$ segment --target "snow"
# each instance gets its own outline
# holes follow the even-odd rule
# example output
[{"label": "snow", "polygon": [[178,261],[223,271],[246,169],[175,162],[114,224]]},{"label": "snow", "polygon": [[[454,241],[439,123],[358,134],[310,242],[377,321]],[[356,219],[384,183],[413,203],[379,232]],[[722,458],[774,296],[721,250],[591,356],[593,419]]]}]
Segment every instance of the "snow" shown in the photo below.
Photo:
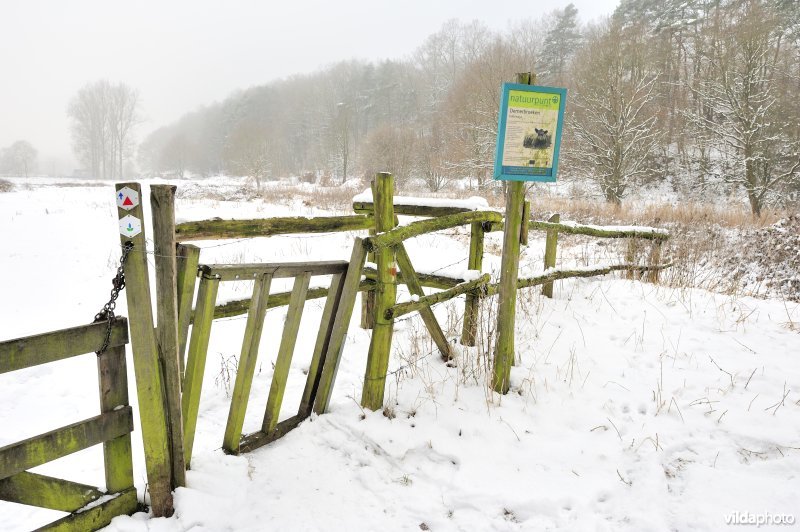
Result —
[{"label": "snow", "polygon": [[[489,205],[486,199],[481,197],[471,197],[467,199],[434,198],[426,197],[398,196],[394,196],[394,203],[398,205],[423,206],[430,207],[446,207],[461,208],[474,211],[481,210],[490,210]],[[373,197],[371,189],[368,189],[353,197],[353,202],[358,203],[362,202],[369,203],[373,201]]]},{"label": "snow", "polygon": [[572,221],[563,221],[559,224],[571,227],[578,228],[578,227],[604,231],[621,231],[642,233],[669,234],[669,231],[664,229],[645,226],[632,226],[618,225],[606,226],[587,224],[582,224]]},{"label": "snow", "polygon": [[[191,472],[187,473],[188,486],[175,492],[176,515],[156,520],[144,514],[116,517],[107,530],[121,532],[212,530],[421,530],[423,524],[431,530],[720,530],[733,512],[800,515],[800,348],[800,306],[780,300],[725,296],[698,289],[673,289],[610,277],[556,281],[554,299],[541,298],[539,288],[520,291],[516,337],[518,361],[511,374],[511,393],[503,397],[487,392],[487,352],[457,345],[455,368],[441,363],[419,318],[397,322],[387,384],[387,414],[364,411],[358,406],[370,336],[354,313],[328,414],[312,417],[274,444],[239,457],[224,455],[220,449],[246,316],[213,322]],[[0,341],[89,322],[107,299],[119,251],[112,185],[60,187],[14,179],[16,190],[0,195],[0,234],[4,235],[0,269],[5,275],[0,313]],[[0,446],[98,414],[95,354],[0,376]],[[318,236],[200,243],[202,263],[348,259],[353,233]],[[418,271],[453,269],[454,277],[475,278],[480,272],[466,272],[467,239],[438,233],[409,240],[407,250]],[[286,308],[269,310],[244,431],[260,428]],[[325,300],[307,303],[280,418],[296,413]],[[271,205],[256,201],[206,200],[199,194],[176,202],[183,219],[306,212],[302,205]],[[40,473],[104,487],[101,445],[34,469]],[[13,531],[34,529],[64,514],[0,502],[0,530]],[[610,246],[598,247],[586,266],[586,247],[570,248],[566,238],[560,251],[561,266],[570,269],[623,261]],[[130,397],[134,410],[134,474],[141,501],[146,484],[132,362],[128,352]],[[433,308],[449,339],[459,336],[463,297]],[[543,237],[532,238],[522,256],[521,271],[541,273]],[[497,276],[499,235],[488,234],[484,270]],[[252,282],[222,283],[219,297],[249,298]],[[271,292],[291,289],[276,279]],[[124,294],[118,302],[118,314],[126,315]],[[398,301],[411,298],[400,286]]]}]

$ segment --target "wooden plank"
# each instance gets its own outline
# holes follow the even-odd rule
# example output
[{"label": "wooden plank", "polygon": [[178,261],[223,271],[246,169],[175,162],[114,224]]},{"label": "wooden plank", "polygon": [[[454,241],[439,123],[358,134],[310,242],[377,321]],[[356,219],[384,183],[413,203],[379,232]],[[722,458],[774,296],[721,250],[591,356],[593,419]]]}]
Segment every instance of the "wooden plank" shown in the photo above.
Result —
[{"label": "wooden plank", "polygon": [[242,430],[258,356],[258,352],[268,303],[272,276],[267,274],[257,278],[255,283],[242,345],[223,442],[222,446],[224,451],[231,454],[238,454]]},{"label": "wooden plank", "polygon": [[484,274],[477,279],[464,283],[448,290],[421,297],[417,301],[413,301],[397,304],[385,310],[385,316],[395,319],[412,312],[419,311],[425,308],[429,308],[431,305],[449,300],[460,295],[477,290],[488,284],[490,278],[490,274]]},{"label": "wooden plank", "polygon": [[305,302],[305,296],[310,280],[310,274],[302,274],[295,279],[291,298],[287,311],[287,315],[272,378],[266,409],[262,426],[262,432],[271,433],[277,425],[284,394],[287,382]]},{"label": "wooden plank", "polygon": [[[548,230],[546,236],[544,263],[544,269],[547,270],[555,267],[556,263],[557,253],[558,231],[554,230]],[[542,293],[545,297],[552,298],[553,296],[553,282],[548,282],[542,285]],[[558,224],[560,220],[560,214],[554,214],[550,217],[549,222]]]},{"label": "wooden plank", "polygon": [[[376,301],[376,315],[371,338],[362,393],[361,405],[372,410],[382,410],[385,388],[385,379],[389,361],[393,331],[393,319],[386,316],[385,311],[396,303],[397,271],[394,248],[384,246],[375,249],[377,270]],[[384,172],[377,174],[374,198],[376,230],[379,235],[368,240],[374,241],[393,234],[399,239],[392,244],[402,243],[404,233],[397,233],[414,225],[443,220],[448,217],[415,222],[408,226],[392,229],[395,225],[393,206],[394,177],[390,174]],[[450,217],[468,216],[475,213],[464,213]]]},{"label": "wooden plank", "polygon": [[139,506],[135,488],[131,488],[117,495],[112,499],[102,504],[83,511],[71,514],[39,529],[39,531],[56,532],[84,532],[88,530],[98,530],[108,525],[114,517],[121,515],[130,515],[137,511]]},{"label": "wooden plank", "polygon": [[[107,349],[105,353],[97,357],[97,364],[101,413],[107,413],[112,412],[120,406],[125,406],[129,405],[125,347],[119,346]],[[103,443],[104,457],[104,467],[107,492],[119,492],[134,486],[131,443],[131,434],[125,434]]]},{"label": "wooden plank", "polygon": [[[630,238],[665,241],[670,238],[670,234],[664,230],[656,229],[632,229],[625,227],[581,225],[570,223],[554,223],[547,221],[541,221],[532,219],[527,222],[529,231],[536,230],[546,231],[555,230],[560,233],[568,234],[594,236],[600,238]],[[488,232],[494,232],[501,231],[505,228],[503,222],[493,222],[486,228]]]},{"label": "wooden plank", "polygon": [[[419,309],[419,313],[440,353],[441,357],[445,360],[450,360],[453,356],[452,350],[432,310],[428,305]],[[425,296],[422,286],[418,278],[405,248],[401,242],[395,249],[397,261],[400,269],[400,274],[407,285],[410,293],[421,298]]]},{"label": "wooden plank", "polygon": [[[96,351],[102,347],[107,328],[107,322],[103,322],[86,325],[0,342],[0,374],[60,360]],[[124,345],[128,342],[128,324],[126,318],[117,318],[112,326],[109,348]]]},{"label": "wooden plank", "polygon": [[[427,287],[441,289],[448,289],[466,281],[461,278],[451,277],[440,275],[430,274],[415,272],[417,278],[419,282],[423,287]],[[374,268],[366,266],[361,273],[369,280],[375,280],[377,277],[377,272]],[[406,284],[401,275],[398,279],[398,284]]]},{"label": "wooden plank", "polygon": [[192,245],[176,244],[177,262],[177,287],[178,323],[179,361],[181,374],[185,373],[185,359],[189,328],[192,318],[194,293],[197,281],[197,271],[201,249]]},{"label": "wooden plank", "polygon": [[[133,236],[120,234],[120,244],[133,243],[133,248],[124,265],[129,322],[140,417],[149,490],[151,495],[152,510],[155,517],[170,516],[173,512],[171,488],[171,459],[167,427],[168,423],[163,394],[163,376],[159,361],[157,340],[155,335],[148,270],[145,223],[141,201],[130,210],[118,208],[118,216],[120,220],[129,215],[139,220],[141,231]],[[124,187],[132,189],[142,198],[141,188],[138,183],[118,183],[116,187],[118,195]]]},{"label": "wooden plank", "polygon": [[[375,320],[375,290],[370,290],[361,294],[361,304],[360,327],[366,330],[372,330]],[[367,256],[367,262],[375,263],[375,258],[374,252],[369,252]],[[374,226],[369,229],[369,237],[376,236],[376,229]],[[375,180],[373,179],[370,183],[373,198],[375,194]],[[372,215],[374,212],[374,205],[370,202],[368,214]],[[358,204],[354,204],[355,209]]]},{"label": "wooden plank", "polygon": [[271,432],[267,433],[262,430],[247,435],[243,437],[239,446],[240,453],[246,453],[279,439],[298,426],[305,418],[299,415],[297,415],[280,422],[279,422]]},{"label": "wooden plank", "polygon": [[331,284],[328,290],[327,298],[320,322],[320,325],[307,377],[298,412],[298,416],[303,418],[308,417],[311,413],[321,377],[321,370],[325,362],[324,358],[327,352],[333,330],[334,320],[340,301],[344,285],[344,274],[334,275],[331,280]]},{"label": "wooden plank", "polygon": [[200,269],[205,277],[214,277],[222,281],[251,280],[260,275],[269,274],[276,278],[294,277],[307,273],[311,275],[330,275],[342,273],[347,269],[348,263],[344,261],[318,261],[313,262],[270,263],[254,264],[223,264],[201,265]]},{"label": "wooden plank", "polygon": [[0,480],[0,500],[66,512],[72,512],[81,508],[91,502],[103,497],[105,493],[92,486],[24,471],[10,477]]},{"label": "wooden plank", "polygon": [[361,238],[355,238],[349,266],[344,279],[341,297],[336,311],[330,340],[325,355],[319,384],[313,410],[317,414],[322,414],[327,410],[335,381],[348,329],[354,308],[362,271],[366,257],[366,249]]},{"label": "wooden plank", "polygon": [[184,452],[186,468],[190,467],[192,450],[196,426],[210,334],[219,283],[217,279],[202,278],[200,283],[195,314],[195,320],[192,330],[188,351],[188,357],[182,397],[182,412],[184,427]]},{"label": "wooden plank", "polygon": [[[478,317],[480,301],[480,295],[474,292],[466,294],[464,315],[461,339],[461,344],[467,346],[474,346],[477,338]],[[484,248],[484,231],[483,224],[477,222],[471,224],[471,232],[468,262],[468,269],[473,270],[482,271],[482,267]]]},{"label": "wooden plank", "polygon": [[312,218],[300,217],[287,217],[243,220],[226,220],[216,219],[181,223],[176,226],[176,237],[182,241],[263,237],[282,234],[317,233],[363,230],[372,227],[373,222],[370,216],[362,215],[319,217]]},{"label": "wooden plank", "polygon": [[[437,207],[431,206],[409,205],[395,202],[394,205],[394,212],[398,215],[402,215],[424,217],[438,217],[465,212],[473,212],[473,209],[462,207],[449,207],[441,206]],[[372,202],[353,202],[353,210],[358,213],[366,214],[370,214],[374,212],[374,206]]]},{"label": "wooden plank", "polygon": [[133,430],[132,409],[128,406],[117,410],[97,416],[15,443],[0,448],[0,480],[34,467],[129,433]]},{"label": "wooden plank", "polygon": [[381,248],[393,247],[407,239],[424,234],[463,225],[468,225],[475,222],[483,222],[498,223],[502,221],[502,214],[492,211],[471,211],[463,213],[416,221],[393,229],[389,227],[376,236],[367,238],[365,241],[370,249],[377,250]]},{"label": "wooden plank", "polygon": [[183,452],[183,428],[181,408],[181,397],[182,375],[179,358],[177,287],[177,270],[175,232],[175,185],[155,185],[151,186],[151,207],[153,230],[155,274],[156,282],[157,338],[159,358],[164,380],[164,393],[171,463],[171,481],[172,489],[185,486],[185,466]]}]

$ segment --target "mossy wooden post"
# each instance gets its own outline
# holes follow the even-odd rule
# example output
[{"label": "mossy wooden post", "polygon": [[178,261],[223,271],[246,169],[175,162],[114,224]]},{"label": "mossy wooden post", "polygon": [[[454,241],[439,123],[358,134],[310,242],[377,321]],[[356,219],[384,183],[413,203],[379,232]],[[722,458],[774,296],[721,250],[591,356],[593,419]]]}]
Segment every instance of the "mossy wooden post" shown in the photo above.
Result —
[{"label": "mossy wooden post", "polygon": [[155,517],[171,516],[173,512],[173,503],[171,491],[171,464],[166,412],[164,402],[162,377],[158,354],[158,346],[154,329],[148,273],[145,231],[141,199],[141,186],[137,183],[121,183],[116,185],[116,195],[125,194],[125,187],[136,193],[135,204],[131,209],[117,208],[120,221],[121,244],[132,243],[133,248],[124,265],[126,285],[125,291],[128,307],[130,333],[145,459],[152,511]]},{"label": "mossy wooden post", "polygon": [[[625,259],[626,263],[630,265],[635,265],[638,261],[639,243],[636,238],[633,237],[628,239],[626,250]],[[638,272],[633,269],[628,269],[625,274],[625,278],[632,280],[638,279],[640,272]]]},{"label": "mossy wooden post", "polygon": [[[510,367],[515,363],[514,333],[515,327],[516,296],[520,246],[520,237],[524,204],[524,181],[507,181],[504,231],[498,304],[497,333],[493,373],[493,389],[500,394],[508,393],[510,376]],[[516,75],[516,82],[520,84],[535,84],[535,77],[528,72]]]},{"label": "mossy wooden post", "polygon": [[531,211],[531,204],[529,200],[525,200],[523,205],[522,224],[520,235],[520,244],[527,246],[529,237],[529,230]]},{"label": "mossy wooden post", "polygon": [[[121,406],[129,406],[128,394],[125,349],[124,345],[109,348],[101,355],[97,356],[97,363],[101,412],[106,414]],[[106,490],[112,493],[121,492],[134,486],[130,433],[103,443]]]},{"label": "mossy wooden post", "polygon": [[[652,243],[648,261],[650,266],[656,266],[661,262],[662,240],[654,240]],[[646,281],[655,284],[657,284],[659,280],[659,275],[660,269],[654,268],[649,270],[643,275]]]},{"label": "mossy wooden post", "polygon": [[192,317],[192,306],[197,278],[197,269],[199,262],[200,248],[186,244],[176,244],[177,264],[177,294],[178,316],[178,353],[181,376],[185,371],[185,361],[188,332]]},{"label": "mossy wooden post", "polygon": [[[362,329],[372,329],[375,318],[375,290],[369,290],[361,293],[361,321],[360,325]],[[366,262],[375,262],[375,253],[371,251],[367,254]],[[375,180],[370,183],[374,199],[375,193]],[[373,237],[376,233],[375,227],[369,229],[369,235]]]},{"label": "mossy wooden post", "polygon": [[[387,246],[376,250],[377,273],[375,319],[369,350],[361,403],[364,407],[374,410],[382,409],[385,389],[385,382],[391,348],[394,320],[385,318],[386,310],[394,305],[396,300],[397,267],[393,248]],[[391,230],[394,226],[393,198],[394,180],[392,174],[383,172],[376,175],[374,201],[376,230],[378,234]]]},{"label": "mossy wooden post", "polygon": [[[461,344],[467,346],[474,346],[476,341],[477,333],[478,316],[480,301],[480,295],[477,293],[468,293],[466,297],[465,307],[461,339]],[[481,222],[473,222],[471,225],[471,233],[468,263],[468,270],[482,271],[482,266],[484,247],[484,230]]]},{"label": "mossy wooden post", "polygon": [[[544,269],[547,270],[556,266],[557,251],[558,231],[553,229],[546,232],[546,239],[544,261]],[[553,282],[547,282],[542,287],[542,294],[549,298],[553,297]],[[554,223],[560,223],[560,214],[555,214],[550,217],[548,221]]]},{"label": "mossy wooden post", "polygon": [[171,185],[152,185],[150,201],[153,225],[154,256],[156,284],[157,337],[162,374],[164,378],[165,405],[167,414],[172,466],[172,488],[185,487],[185,472],[183,426],[181,407],[182,374],[179,359],[179,346],[177,288],[177,269],[175,231],[175,195],[176,187]]}]

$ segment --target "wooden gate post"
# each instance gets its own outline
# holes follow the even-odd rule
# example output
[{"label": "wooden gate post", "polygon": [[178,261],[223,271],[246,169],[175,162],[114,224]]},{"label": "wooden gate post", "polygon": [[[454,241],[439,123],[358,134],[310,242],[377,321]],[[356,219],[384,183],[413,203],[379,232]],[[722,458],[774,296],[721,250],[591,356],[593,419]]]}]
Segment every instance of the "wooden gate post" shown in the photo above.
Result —
[{"label": "wooden gate post", "polygon": [[154,329],[147,261],[145,231],[141,201],[141,186],[137,183],[120,183],[116,185],[120,238],[122,246],[132,242],[133,247],[124,265],[130,334],[133,359],[148,483],[153,514],[157,517],[171,516],[174,510],[171,489],[171,460],[163,393],[163,385],[158,356],[158,347]]},{"label": "wooden gate post", "polygon": [[[493,373],[493,390],[504,395],[509,390],[510,368],[515,361],[514,338],[517,284],[522,221],[524,206],[524,181],[506,181],[506,205],[498,303],[497,334]],[[530,73],[516,74],[516,82],[520,84],[535,84],[535,76]]]},{"label": "wooden gate post", "polygon": [[[383,408],[386,375],[388,368],[394,320],[385,316],[386,310],[396,303],[397,268],[394,249],[390,247],[383,247],[376,251],[376,263],[377,267],[376,286],[375,320],[370,344],[361,403],[365,407],[375,411]],[[380,233],[391,230],[394,226],[393,192],[394,186],[394,177],[389,173],[377,173],[374,199],[376,232]]]},{"label": "wooden gate post", "polygon": [[[546,237],[544,263],[545,270],[555,267],[556,263],[557,253],[558,231],[554,229],[546,231]],[[542,287],[542,294],[549,298],[553,298],[553,281],[545,283]],[[550,217],[548,221],[554,223],[560,223],[560,214],[555,214]]]},{"label": "wooden gate post", "polygon": [[177,268],[175,234],[175,212],[174,203],[176,187],[171,185],[151,185],[151,206],[153,225],[154,255],[156,282],[157,336],[162,373],[164,377],[165,399],[172,463],[172,489],[185,486],[185,472],[183,426],[181,411],[181,396],[182,374],[179,361],[178,305],[177,300]]}]

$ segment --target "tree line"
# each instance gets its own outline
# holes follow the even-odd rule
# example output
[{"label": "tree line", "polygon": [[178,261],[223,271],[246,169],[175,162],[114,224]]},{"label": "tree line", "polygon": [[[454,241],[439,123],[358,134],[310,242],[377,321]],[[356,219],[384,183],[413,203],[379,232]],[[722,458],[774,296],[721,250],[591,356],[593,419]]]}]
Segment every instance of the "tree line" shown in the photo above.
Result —
[{"label": "tree line", "polygon": [[[422,179],[433,192],[456,180],[466,180],[475,189],[491,185],[500,84],[522,71],[535,70],[539,84],[568,87],[568,96],[561,171],[563,178],[590,181],[596,193],[615,205],[639,187],[661,185],[696,200],[724,195],[747,200],[756,217],[766,205],[786,204],[800,189],[800,7],[794,0],[623,0],[610,19],[582,26],[573,4],[537,20],[520,21],[502,32],[490,31],[483,23],[450,21],[430,36],[406,59],[377,62],[343,61],[315,73],[301,74],[231,94],[226,100],[203,107],[150,134],[139,146],[138,162],[147,173],[177,176],[227,174],[251,176],[259,186],[265,180],[294,174],[339,183],[380,170],[393,171],[398,181]],[[127,149],[113,139],[118,155]]]}]

